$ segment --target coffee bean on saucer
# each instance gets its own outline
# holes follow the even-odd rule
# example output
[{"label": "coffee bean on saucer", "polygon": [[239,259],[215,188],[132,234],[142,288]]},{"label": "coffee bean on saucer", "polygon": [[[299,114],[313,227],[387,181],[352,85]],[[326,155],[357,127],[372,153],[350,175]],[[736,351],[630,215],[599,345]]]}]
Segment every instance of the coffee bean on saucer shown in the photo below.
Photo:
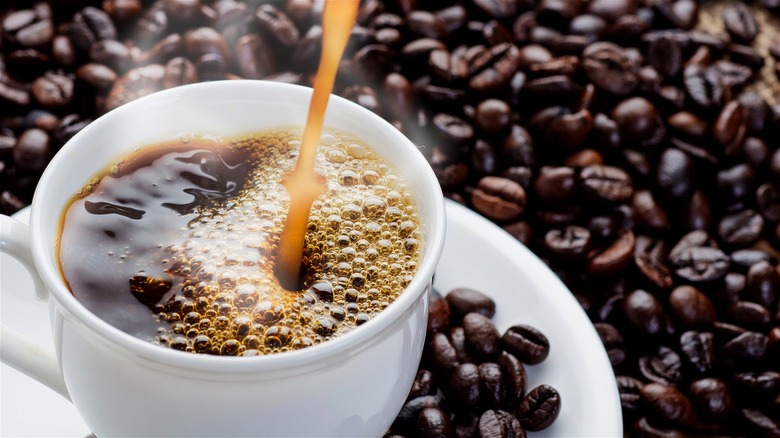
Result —
[{"label": "coffee bean on saucer", "polygon": [[520,422],[525,429],[531,431],[536,431],[544,429],[554,422],[560,412],[561,406],[561,399],[559,394],[553,387],[546,385],[540,385],[529,392],[519,406],[517,411],[517,415]]}]

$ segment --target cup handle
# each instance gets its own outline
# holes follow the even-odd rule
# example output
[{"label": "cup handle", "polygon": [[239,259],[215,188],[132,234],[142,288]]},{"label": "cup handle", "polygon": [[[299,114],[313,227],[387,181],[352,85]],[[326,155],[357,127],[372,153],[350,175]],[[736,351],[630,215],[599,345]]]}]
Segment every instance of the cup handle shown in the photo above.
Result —
[{"label": "cup handle", "polygon": [[[69,400],[70,398],[57,360],[54,352],[4,324],[0,328],[0,361],[39,381]],[[4,215],[0,215],[0,252],[10,255],[20,261],[31,275],[34,281],[36,298],[44,301],[48,300],[48,292],[36,270],[30,248],[29,227],[21,222]]]}]

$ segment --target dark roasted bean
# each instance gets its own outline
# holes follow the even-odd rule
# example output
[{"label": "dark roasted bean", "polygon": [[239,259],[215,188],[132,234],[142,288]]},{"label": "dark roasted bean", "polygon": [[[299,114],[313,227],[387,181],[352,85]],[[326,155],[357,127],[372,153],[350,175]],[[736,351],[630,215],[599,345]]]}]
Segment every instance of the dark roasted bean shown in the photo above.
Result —
[{"label": "dark roasted bean", "polygon": [[479,313],[473,312],[466,314],[463,318],[463,327],[467,345],[478,357],[488,359],[498,357],[499,349],[501,342],[501,336],[495,326],[489,318]]},{"label": "dark roasted bean", "polygon": [[421,437],[430,438],[446,438],[454,436],[449,415],[437,407],[427,407],[420,412],[417,417],[417,428]]},{"label": "dark roasted bean", "polygon": [[547,385],[540,385],[530,391],[518,408],[517,412],[517,416],[524,428],[531,431],[536,431],[545,429],[555,420],[560,412],[561,406],[561,397],[555,389]]},{"label": "dark roasted bean", "polygon": [[495,304],[491,298],[479,291],[468,288],[457,288],[447,293],[446,298],[453,317],[456,321],[461,321],[465,315],[471,312],[479,313],[489,318],[493,317],[495,313]]},{"label": "dark roasted bean", "polygon": [[641,381],[633,377],[627,376],[616,376],[617,385],[622,409],[625,413],[633,413],[639,410],[641,405],[641,391],[643,384]]},{"label": "dark roasted bean", "polygon": [[550,347],[549,342],[543,334],[531,326],[523,325],[515,325],[507,330],[501,338],[501,342],[504,349],[512,354],[523,362],[529,364],[537,364],[545,360],[549,353]]},{"label": "dark roasted bean", "polygon": [[487,410],[480,416],[478,424],[478,433],[480,438],[522,438],[526,437],[526,433],[523,427],[517,418],[511,413],[499,410]]},{"label": "dark roasted bean", "polygon": [[643,398],[653,412],[663,419],[676,423],[688,425],[692,424],[695,420],[695,415],[693,407],[690,401],[685,395],[673,386],[669,386],[656,383],[650,383],[643,386],[641,393]]},{"label": "dark roasted bean", "polygon": [[683,327],[690,328],[706,328],[711,326],[716,318],[716,310],[709,298],[696,288],[688,285],[684,285],[676,288],[672,291],[669,297],[669,303],[676,319]]},{"label": "dark roasted bean", "polygon": [[663,345],[658,347],[655,353],[640,357],[638,364],[641,375],[647,380],[664,385],[674,385],[681,381],[682,377],[682,364],[680,356],[672,349]]},{"label": "dark roasted bean", "polygon": [[513,181],[505,178],[490,176],[481,178],[472,194],[471,200],[475,208],[484,215],[492,219],[499,221],[505,221],[515,219],[522,214],[525,207],[526,197],[525,191],[520,185]]},{"label": "dark roasted bean", "polygon": [[654,337],[664,334],[667,328],[667,316],[659,300],[651,294],[642,290],[636,290],[627,295],[623,303],[623,314],[630,327],[643,336]]}]

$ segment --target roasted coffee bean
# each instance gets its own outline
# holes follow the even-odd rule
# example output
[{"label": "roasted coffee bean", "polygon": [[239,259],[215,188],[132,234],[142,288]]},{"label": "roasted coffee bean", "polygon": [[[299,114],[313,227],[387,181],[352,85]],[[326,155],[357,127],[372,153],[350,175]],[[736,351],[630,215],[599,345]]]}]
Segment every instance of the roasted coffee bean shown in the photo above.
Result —
[{"label": "roasted coffee bean", "polygon": [[592,199],[603,202],[620,203],[628,201],[633,196],[633,189],[631,177],[621,169],[616,167],[599,165],[585,167],[580,173],[581,185],[587,195]]},{"label": "roasted coffee bean", "polygon": [[724,217],[718,225],[718,232],[722,242],[727,245],[733,247],[744,247],[752,244],[758,239],[763,229],[764,223],[763,217],[753,210],[745,210],[745,211]]},{"label": "roasted coffee bean", "polygon": [[420,412],[427,408],[439,408],[442,400],[437,396],[431,395],[410,399],[406,402],[397,416],[392,427],[397,430],[404,431],[411,430],[417,426],[417,419]]},{"label": "roasted coffee bean", "polygon": [[503,101],[495,99],[489,99],[480,103],[476,108],[476,112],[474,118],[475,122],[480,129],[486,133],[490,134],[494,134],[507,131],[511,123],[511,109],[507,103]]},{"label": "roasted coffee bean", "polygon": [[498,166],[497,159],[497,153],[491,144],[481,139],[476,141],[473,147],[471,155],[471,163],[476,175],[487,175],[494,174]]},{"label": "roasted coffee bean", "polygon": [[273,39],[284,47],[289,48],[296,43],[300,36],[300,32],[290,18],[282,11],[278,9],[271,4],[263,4],[257,10],[255,16],[259,26],[267,37]]},{"label": "roasted coffee bean", "polygon": [[537,364],[545,360],[549,354],[550,348],[549,342],[545,335],[533,327],[526,325],[514,325],[508,329],[501,338],[501,344],[504,350],[512,354],[522,362],[528,364]]},{"label": "roasted coffee bean", "polygon": [[760,261],[749,267],[746,280],[747,284],[746,298],[754,302],[770,307],[777,303],[777,300],[780,295],[780,273],[775,266],[766,261]]},{"label": "roasted coffee bean", "polygon": [[495,326],[489,318],[479,313],[472,312],[465,315],[462,323],[468,347],[479,357],[488,359],[497,357],[501,343],[501,336]]},{"label": "roasted coffee bean", "polygon": [[692,369],[701,374],[707,374],[715,367],[715,356],[714,337],[712,333],[706,332],[687,331],[680,336],[680,349],[684,357]]},{"label": "roasted coffee bean", "polygon": [[545,237],[545,245],[552,253],[566,257],[579,257],[583,256],[589,251],[591,242],[590,232],[585,228],[577,226],[568,226],[563,229],[555,229],[548,231]]},{"label": "roasted coffee bean", "polygon": [[427,343],[429,344],[427,350],[429,352],[431,364],[437,369],[446,373],[451,371],[457,367],[459,363],[456,351],[445,334],[443,333],[434,333],[431,340]]},{"label": "roasted coffee bean", "polygon": [[626,353],[624,347],[624,340],[621,334],[613,325],[606,323],[594,323],[594,326],[605,349],[609,358],[611,365],[615,368],[619,367],[626,359]]},{"label": "roasted coffee bean", "polygon": [[437,292],[433,291],[430,295],[428,317],[427,332],[429,336],[436,333],[445,333],[449,330],[451,315],[451,310],[448,301]]},{"label": "roasted coffee bean", "polygon": [[102,40],[93,43],[90,47],[89,52],[90,60],[95,63],[106,65],[116,72],[120,74],[127,70],[131,63],[131,58],[130,51],[126,45],[114,40]]},{"label": "roasted coffee bean", "polygon": [[455,351],[457,359],[459,363],[475,363],[478,361],[473,358],[473,356],[467,344],[465,333],[463,327],[451,327],[449,334],[449,340]]},{"label": "roasted coffee bean", "polygon": [[685,395],[673,386],[669,386],[656,383],[650,383],[643,386],[641,391],[642,397],[653,412],[663,419],[676,423],[687,425],[693,424],[695,420],[695,413],[692,404]]},{"label": "roasted coffee bean", "polygon": [[64,35],[58,35],[53,38],[51,51],[52,57],[58,64],[64,67],[70,67],[75,63],[76,59],[75,49],[73,45],[72,40]]},{"label": "roasted coffee bean", "polygon": [[33,82],[32,93],[38,103],[47,108],[60,108],[68,105],[73,98],[74,92],[74,83],[71,77],[61,73],[51,72],[47,72],[41,77],[40,77]]},{"label": "roasted coffee bean", "polygon": [[651,191],[647,190],[640,190],[635,192],[632,201],[632,207],[635,213],[637,221],[637,225],[648,229],[661,231],[669,228],[670,224],[667,213],[657,201]]},{"label": "roasted coffee bean", "polygon": [[116,73],[111,69],[105,65],[93,63],[81,65],[76,72],[76,78],[90,85],[98,90],[104,91],[110,89],[117,77]]},{"label": "roasted coffee bean", "polygon": [[634,97],[623,101],[615,107],[611,114],[611,118],[618,124],[620,131],[621,139],[625,147],[637,145],[644,147],[654,145],[661,141],[665,133],[665,128],[653,104],[649,101],[640,97]]},{"label": "roasted coffee bean", "polygon": [[518,125],[512,125],[510,132],[505,139],[502,145],[502,154],[509,162],[509,164],[523,166],[533,166],[536,161],[532,137],[526,129]]},{"label": "roasted coffee bean", "polygon": [[722,193],[732,199],[741,199],[751,195],[754,189],[755,171],[745,164],[738,164],[730,168],[722,170],[716,175],[718,185]]},{"label": "roasted coffee bean", "polygon": [[437,407],[427,407],[420,412],[417,417],[417,429],[421,437],[429,438],[452,437],[454,434],[449,415]]},{"label": "roasted coffee bean", "polygon": [[218,54],[224,59],[229,59],[229,51],[223,36],[213,29],[208,27],[201,27],[192,30],[186,33],[183,38],[185,51],[193,60],[207,54]]},{"label": "roasted coffee bean", "polygon": [[726,359],[730,365],[744,365],[761,360],[765,356],[768,344],[768,338],[762,333],[748,331],[741,334],[730,340],[723,346],[722,351]]},{"label": "roasted coffee bean", "polygon": [[618,237],[609,245],[591,255],[586,266],[586,272],[596,276],[609,276],[621,271],[631,261],[634,251],[636,242],[635,235],[629,229],[616,236]]},{"label": "roasted coffee bean", "polygon": [[681,381],[682,377],[682,364],[680,356],[671,348],[662,345],[657,348],[654,354],[647,355],[640,357],[638,364],[641,375],[646,379],[662,385],[674,385]]},{"label": "roasted coffee bean", "polygon": [[472,363],[463,363],[454,368],[451,373],[444,389],[447,400],[454,402],[455,406],[463,410],[471,409],[476,407],[480,400],[480,376],[478,366]]},{"label": "roasted coffee bean", "polygon": [[517,418],[512,414],[508,412],[500,410],[486,410],[480,417],[478,423],[478,433],[480,438],[508,438],[513,437],[518,438],[522,438],[526,437],[526,432]]},{"label": "roasted coffee bean", "polygon": [[754,16],[751,10],[747,5],[740,3],[735,3],[727,6],[723,12],[723,18],[726,30],[733,39],[745,43],[749,43],[753,41],[758,33],[758,25]]},{"label": "roasted coffee bean", "polygon": [[165,66],[165,70],[162,79],[162,88],[170,88],[193,83],[197,81],[197,73],[195,65],[187,59],[182,57],[177,57],[168,61]]},{"label": "roasted coffee bean", "polygon": [[641,390],[644,385],[641,381],[631,376],[620,375],[616,377],[621,405],[623,412],[628,413],[633,413],[639,411],[641,404]]},{"label": "roasted coffee bean", "polygon": [[491,176],[487,176],[479,180],[477,186],[471,194],[471,200],[475,209],[487,217],[499,221],[513,220],[520,216],[525,208],[526,198],[525,190],[520,185],[513,181],[505,178]]},{"label": "roasted coffee bean", "polygon": [[693,189],[692,172],[692,161],[688,155],[676,148],[669,148],[664,151],[660,158],[657,169],[656,182],[660,190],[670,197],[680,199],[687,198],[691,193]]},{"label": "roasted coffee bean", "polygon": [[623,303],[623,314],[630,327],[643,336],[652,337],[656,337],[665,333],[667,329],[668,319],[661,303],[654,295],[642,290],[636,290],[627,295]]},{"label": "roasted coffee bean", "polygon": [[506,390],[504,387],[502,372],[498,364],[491,362],[485,362],[478,365],[479,374],[481,405],[487,407],[496,408],[505,404],[506,398]]},{"label": "roasted coffee bean", "polygon": [[682,66],[683,58],[682,48],[679,42],[673,38],[668,36],[663,36],[651,42],[648,48],[646,61],[655,68],[658,73],[665,78],[670,78],[676,76]]},{"label": "roasted coffee bean", "polygon": [[671,273],[665,262],[665,248],[662,241],[656,241],[644,236],[639,236],[636,241],[634,252],[634,262],[639,271],[647,281],[654,286],[661,289],[666,289],[672,286],[673,282]]},{"label": "roasted coffee bean", "polygon": [[738,301],[732,305],[730,312],[734,323],[742,327],[751,328],[762,330],[768,325],[771,320],[771,317],[768,310],[760,304],[747,301]]},{"label": "roasted coffee bean", "polygon": [[637,87],[639,80],[638,76],[639,64],[638,59],[621,47],[615,44],[606,42],[597,42],[588,46],[583,53],[583,67],[589,79],[599,88],[609,93],[617,95],[626,95]]},{"label": "roasted coffee bean", "polygon": [[503,386],[505,390],[507,404],[514,404],[520,401],[524,398],[528,379],[524,365],[512,354],[502,352],[497,361],[501,371],[503,379]]},{"label": "roasted coffee bean", "polygon": [[560,412],[561,404],[561,398],[557,391],[552,387],[547,385],[540,385],[529,392],[517,409],[517,417],[524,428],[530,431],[537,431],[542,430],[550,426],[555,420]]},{"label": "roasted coffee bean", "polygon": [[44,17],[32,10],[26,9],[12,12],[3,19],[2,24],[4,35],[8,42],[26,48],[40,48],[45,46],[50,43],[54,34],[54,27],[50,17]]},{"label": "roasted coffee bean", "polygon": [[113,40],[117,38],[117,31],[115,26],[111,19],[106,13],[99,9],[94,7],[88,6],[83,9],[74,15],[70,28],[70,32],[74,45],[79,49],[85,52],[88,52],[93,43],[104,40]]},{"label": "roasted coffee bean", "polygon": [[125,23],[139,16],[143,10],[143,5],[141,0],[107,0],[102,3],[102,9],[116,22]]},{"label": "roasted coffee bean", "polygon": [[15,165],[21,169],[38,172],[42,171],[46,166],[51,156],[50,136],[44,131],[37,128],[33,128],[25,131],[18,139],[12,151],[12,155]]},{"label": "roasted coffee bean", "polygon": [[692,64],[685,68],[683,74],[685,88],[691,100],[704,109],[710,109],[721,105],[724,98],[724,93],[721,74],[719,70],[713,66],[704,66],[696,64]]},{"label": "roasted coffee bean", "polygon": [[466,314],[473,312],[479,313],[488,318],[492,318],[495,313],[495,303],[491,298],[479,291],[468,288],[456,288],[449,292],[445,297],[451,311],[452,317],[457,321],[461,321]]},{"label": "roasted coffee bean", "polygon": [[729,414],[732,408],[732,401],[730,392],[727,385],[721,380],[717,378],[707,377],[693,381],[689,386],[689,391],[692,401],[696,407],[698,412],[709,418],[714,419]]},{"label": "roasted coffee bean", "polygon": [[265,39],[256,34],[242,36],[236,43],[235,54],[235,61],[237,65],[241,76],[248,79],[261,79],[273,73],[276,69],[276,63],[271,46],[266,43]]},{"label": "roasted coffee bean", "polygon": [[436,378],[432,372],[421,368],[417,373],[411,389],[410,390],[407,400],[415,399],[415,398],[423,396],[435,395],[436,391]]},{"label": "roasted coffee bean", "polygon": [[759,187],[756,192],[756,199],[759,210],[763,218],[771,222],[780,222],[780,187],[776,184],[766,183]]},{"label": "roasted coffee bean", "polygon": [[765,400],[774,396],[780,388],[780,373],[773,371],[767,371],[760,373],[752,372],[738,373],[733,376],[734,386],[742,393],[749,397],[754,397]]},{"label": "roasted coffee bean", "polygon": [[61,144],[65,143],[77,133],[91,122],[91,120],[82,118],[76,114],[70,114],[63,117],[57,127],[54,133],[55,139]]},{"label": "roasted coffee bean", "polygon": [[683,327],[690,328],[706,328],[711,326],[716,318],[716,310],[709,298],[696,288],[688,285],[683,285],[674,289],[669,296],[669,303],[676,319]]},{"label": "roasted coffee bean", "polygon": [[730,265],[730,259],[719,249],[712,246],[706,233],[698,231],[694,231],[683,237],[670,253],[669,258],[672,264],[676,269],[676,274],[684,279],[695,282],[706,282],[716,280],[724,276]]},{"label": "roasted coffee bean", "polygon": [[469,71],[468,88],[477,93],[487,93],[496,91],[506,87],[519,67],[519,51],[517,47],[512,44],[504,43],[493,47],[479,56],[475,57],[469,64]]},{"label": "roasted coffee bean", "polygon": [[534,193],[539,200],[545,203],[552,204],[564,203],[572,199],[576,192],[577,182],[574,169],[567,167],[552,167],[546,166],[541,168],[538,176],[534,183]]},{"label": "roasted coffee bean", "polygon": [[150,65],[136,68],[131,70],[126,73],[115,82],[106,100],[106,109],[112,109],[138,98],[160,90],[162,86],[162,79],[165,73],[165,69],[162,65],[152,64]]}]

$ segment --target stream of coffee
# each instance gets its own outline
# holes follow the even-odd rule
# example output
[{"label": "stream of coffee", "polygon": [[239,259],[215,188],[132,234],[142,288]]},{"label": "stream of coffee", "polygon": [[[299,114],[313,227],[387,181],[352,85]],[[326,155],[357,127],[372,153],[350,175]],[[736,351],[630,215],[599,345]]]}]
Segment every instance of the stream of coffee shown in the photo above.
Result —
[{"label": "stream of coffee", "polygon": [[281,244],[274,272],[281,285],[287,290],[298,290],[300,285],[300,271],[306,228],[312,204],[317,197],[324,193],[324,183],[315,175],[314,166],[317,148],[320,138],[329,97],[332,92],[338,67],[356,18],[359,4],[359,0],[326,0],[323,11],[322,23],[323,29],[322,50],[317,73],[314,82],[314,88],[300,149],[300,154],[293,173],[285,183],[290,199],[290,207],[280,240]]}]

